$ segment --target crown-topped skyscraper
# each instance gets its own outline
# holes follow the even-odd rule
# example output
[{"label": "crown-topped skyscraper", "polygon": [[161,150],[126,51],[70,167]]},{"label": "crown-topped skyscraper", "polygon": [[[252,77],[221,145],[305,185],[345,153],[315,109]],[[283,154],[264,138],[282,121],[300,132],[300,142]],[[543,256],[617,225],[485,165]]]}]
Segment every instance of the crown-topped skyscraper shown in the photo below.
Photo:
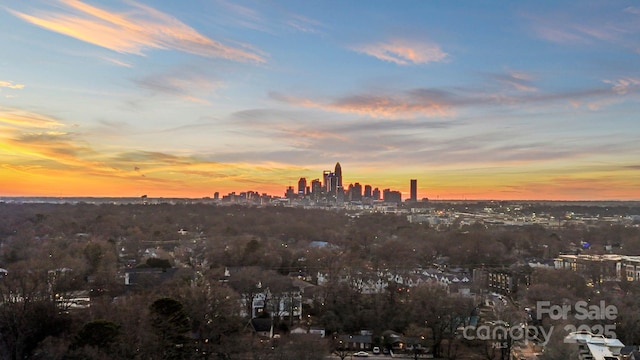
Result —
[{"label": "crown-topped skyscraper", "polygon": [[337,179],[336,188],[342,188],[343,184],[342,183],[342,173],[341,166],[339,162],[337,162],[335,166],[334,174]]}]

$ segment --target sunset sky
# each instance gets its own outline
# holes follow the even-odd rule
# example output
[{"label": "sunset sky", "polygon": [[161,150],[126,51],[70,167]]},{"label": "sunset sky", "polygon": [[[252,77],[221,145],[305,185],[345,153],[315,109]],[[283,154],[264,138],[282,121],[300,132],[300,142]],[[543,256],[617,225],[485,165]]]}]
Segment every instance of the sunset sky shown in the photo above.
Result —
[{"label": "sunset sky", "polygon": [[310,181],[341,162],[345,186],[354,182],[398,190],[408,197],[410,179],[418,179],[418,196],[441,199],[640,200],[640,4],[632,1],[279,1],[175,0],[152,1],[0,0],[0,196],[106,196],[201,197],[252,190],[280,196],[302,176]]}]

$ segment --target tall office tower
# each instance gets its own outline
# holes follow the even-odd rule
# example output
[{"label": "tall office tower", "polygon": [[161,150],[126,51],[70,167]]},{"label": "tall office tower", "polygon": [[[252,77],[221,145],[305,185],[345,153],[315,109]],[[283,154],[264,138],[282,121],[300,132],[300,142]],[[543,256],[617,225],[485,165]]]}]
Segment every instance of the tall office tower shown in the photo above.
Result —
[{"label": "tall office tower", "polygon": [[304,195],[307,186],[307,182],[306,178],[303,177],[299,179],[298,184],[298,194],[300,195]]},{"label": "tall office tower", "polygon": [[333,190],[335,194],[335,198],[338,203],[342,203],[344,200],[344,192],[342,180],[342,173],[341,166],[339,162],[337,162],[335,168],[334,172],[335,182],[335,188],[331,190]]},{"label": "tall office tower", "polygon": [[355,183],[353,186],[352,191],[352,195],[351,199],[357,201],[363,200],[362,199],[362,187],[360,183]]},{"label": "tall office tower", "polygon": [[374,200],[380,200],[381,194],[379,189],[377,188],[375,188],[372,193],[372,196]]},{"label": "tall office tower", "polygon": [[333,173],[332,172],[328,170],[324,170],[323,173],[323,187],[325,192],[328,193],[331,191],[331,179],[333,175]]},{"label": "tall office tower", "polygon": [[372,196],[372,187],[369,185],[365,185],[364,190],[364,197],[367,198],[371,198]]},{"label": "tall office tower", "polygon": [[411,179],[410,182],[410,201],[415,202],[417,201],[417,179]]},{"label": "tall office tower", "polygon": [[320,180],[318,179],[314,179],[311,183],[311,194],[315,197],[317,198],[322,191],[322,184]]},{"label": "tall office tower", "polygon": [[337,179],[336,186],[337,186],[336,189],[338,188],[342,189],[343,185],[342,180],[342,173],[341,166],[339,162],[337,162],[335,166],[335,168],[334,173]]},{"label": "tall office tower", "polygon": [[337,183],[338,179],[335,174],[336,173],[331,173],[329,177],[329,187],[327,190],[330,195],[335,196],[337,192]]}]

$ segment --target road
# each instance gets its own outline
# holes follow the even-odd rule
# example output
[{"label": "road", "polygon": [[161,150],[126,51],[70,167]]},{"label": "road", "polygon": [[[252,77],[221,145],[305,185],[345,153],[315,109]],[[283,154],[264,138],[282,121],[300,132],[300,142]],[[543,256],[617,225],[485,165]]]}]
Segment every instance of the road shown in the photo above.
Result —
[{"label": "road", "polygon": [[[345,358],[345,360],[360,360],[358,359],[367,360],[382,360],[403,359],[414,359],[414,356],[411,354],[395,354],[392,359],[392,356],[382,354],[376,355],[369,353],[369,357],[358,357],[350,355]],[[330,355],[326,359],[339,360],[341,359],[338,356],[334,355]],[[426,357],[423,355],[418,357],[418,359],[434,359],[432,358]]]}]

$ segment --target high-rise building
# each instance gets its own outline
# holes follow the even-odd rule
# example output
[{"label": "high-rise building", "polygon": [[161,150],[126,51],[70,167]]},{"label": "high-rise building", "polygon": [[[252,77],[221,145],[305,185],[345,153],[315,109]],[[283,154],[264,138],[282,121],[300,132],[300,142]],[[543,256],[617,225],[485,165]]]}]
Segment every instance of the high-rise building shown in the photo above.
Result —
[{"label": "high-rise building", "polygon": [[372,198],[372,189],[371,185],[365,185],[364,188],[364,197],[367,198]]},{"label": "high-rise building", "polygon": [[326,193],[330,193],[331,191],[331,179],[333,178],[333,174],[332,172],[328,170],[324,170],[323,173],[323,186],[324,190]]},{"label": "high-rise building", "polygon": [[295,199],[296,194],[294,190],[293,186],[288,186],[285,193],[285,197],[288,199]]},{"label": "high-rise building", "polygon": [[337,183],[338,179],[335,174],[336,173],[331,173],[329,176],[329,188],[327,189],[327,193],[334,197],[337,193]]},{"label": "high-rise building", "polygon": [[362,187],[360,183],[355,183],[351,189],[350,200],[358,201],[362,200]]},{"label": "high-rise building", "polygon": [[298,195],[305,195],[305,191],[307,186],[307,182],[306,178],[303,177],[299,179],[298,184]]},{"label": "high-rise building", "polygon": [[332,192],[335,197],[335,200],[341,204],[344,200],[344,192],[342,180],[342,173],[341,166],[339,162],[337,162],[335,166],[334,175],[334,180],[335,188],[332,189]]},{"label": "high-rise building", "polygon": [[388,189],[384,189],[383,192],[383,200],[384,202],[393,203],[401,203],[402,199],[401,193],[398,191]]},{"label": "high-rise building", "polygon": [[320,180],[318,179],[313,179],[311,183],[311,194],[317,199],[322,191],[322,184]]},{"label": "high-rise building", "polygon": [[379,189],[377,188],[375,188],[372,193],[372,198],[375,200],[380,200],[381,196],[381,193]]},{"label": "high-rise building", "polygon": [[417,179],[411,179],[410,182],[410,201],[415,202],[417,201]]}]

